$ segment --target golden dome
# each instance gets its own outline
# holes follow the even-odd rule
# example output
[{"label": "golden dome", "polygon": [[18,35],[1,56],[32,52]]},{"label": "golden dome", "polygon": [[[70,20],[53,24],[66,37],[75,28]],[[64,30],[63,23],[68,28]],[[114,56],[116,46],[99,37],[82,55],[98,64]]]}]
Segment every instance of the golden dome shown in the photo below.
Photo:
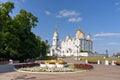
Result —
[{"label": "golden dome", "polygon": [[91,35],[89,33],[86,38],[88,40],[92,39],[91,38]]},{"label": "golden dome", "polygon": [[54,36],[58,36],[58,32],[56,30],[54,33]]},{"label": "golden dome", "polygon": [[69,40],[70,39],[70,35],[67,35],[66,38],[66,40]]},{"label": "golden dome", "polygon": [[84,34],[82,30],[78,29],[76,33],[77,34]]},{"label": "golden dome", "polygon": [[58,34],[57,30],[56,32],[55,30],[54,34]]}]

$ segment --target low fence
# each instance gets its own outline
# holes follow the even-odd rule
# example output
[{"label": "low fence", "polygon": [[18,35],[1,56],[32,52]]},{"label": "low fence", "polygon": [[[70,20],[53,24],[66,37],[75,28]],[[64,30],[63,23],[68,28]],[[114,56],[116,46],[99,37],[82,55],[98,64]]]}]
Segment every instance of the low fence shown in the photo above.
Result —
[{"label": "low fence", "polygon": [[16,61],[10,60],[8,61],[0,61],[0,65],[7,64],[19,63],[19,61]]},{"label": "low fence", "polygon": [[9,64],[9,61],[0,61],[0,64]]},{"label": "low fence", "polygon": [[85,63],[88,64],[99,64],[112,65],[119,65],[115,63],[118,62],[113,60],[111,61],[107,60],[103,61],[97,60],[98,61],[94,61],[86,60]]}]

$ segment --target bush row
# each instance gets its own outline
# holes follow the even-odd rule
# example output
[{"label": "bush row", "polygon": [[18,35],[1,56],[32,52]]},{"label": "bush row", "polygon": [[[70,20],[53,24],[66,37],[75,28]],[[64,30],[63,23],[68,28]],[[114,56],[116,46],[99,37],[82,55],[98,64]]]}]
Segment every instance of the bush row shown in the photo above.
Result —
[{"label": "bush row", "polygon": [[115,62],[116,65],[120,65],[120,62]]},{"label": "bush row", "polygon": [[20,68],[29,67],[38,66],[39,64],[40,63],[30,62],[28,63],[24,63],[14,64],[15,69],[16,68]]},{"label": "bush row", "polygon": [[74,64],[74,68],[86,70],[93,69],[93,66],[88,64]]}]

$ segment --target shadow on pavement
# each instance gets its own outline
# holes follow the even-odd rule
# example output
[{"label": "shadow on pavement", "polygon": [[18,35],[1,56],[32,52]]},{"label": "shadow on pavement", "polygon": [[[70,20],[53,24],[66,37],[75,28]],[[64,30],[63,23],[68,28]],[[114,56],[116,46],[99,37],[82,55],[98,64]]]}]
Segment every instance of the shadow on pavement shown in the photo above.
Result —
[{"label": "shadow on pavement", "polygon": [[3,64],[5,65],[0,65],[0,73],[12,72],[16,71],[14,69],[14,66],[11,64]]},{"label": "shadow on pavement", "polygon": [[19,80],[17,79],[27,80],[32,79],[33,80],[37,77],[29,77],[26,75],[22,75],[17,77],[13,79],[10,80]]}]

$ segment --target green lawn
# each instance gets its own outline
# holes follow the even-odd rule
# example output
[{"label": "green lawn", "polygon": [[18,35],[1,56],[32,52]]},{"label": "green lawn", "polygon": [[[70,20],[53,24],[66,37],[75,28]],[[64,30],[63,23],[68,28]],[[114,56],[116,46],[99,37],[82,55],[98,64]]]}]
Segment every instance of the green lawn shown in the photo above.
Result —
[{"label": "green lawn", "polygon": [[104,61],[106,60],[113,61],[111,60],[120,61],[120,58],[117,58],[113,57],[115,58],[111,57],[106,57],[108,58],[94,56],[91,56],[87,57],[80,57],[80,60],[95,60],[95,61],[97,60]]}]

